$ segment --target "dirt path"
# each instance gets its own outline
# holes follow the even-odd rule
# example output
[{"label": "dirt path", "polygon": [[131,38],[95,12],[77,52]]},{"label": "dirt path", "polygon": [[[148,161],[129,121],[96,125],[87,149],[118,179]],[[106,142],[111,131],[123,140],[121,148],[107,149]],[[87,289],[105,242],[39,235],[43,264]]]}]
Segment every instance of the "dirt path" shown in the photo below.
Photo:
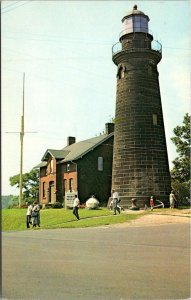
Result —
[{"label": "dirt path", "polygon": [[151,213],[145,215],[143,211],[132,211],[128,210],[124,213],[131,214],[136,214],[140,215],[143,214],[139,218],[130,222],[123,223],[121,224],[115,224],[110,226],[114,227],[118,227],[122,228],[131,226],[132,227],[148,226],[169,224],[176,223],[190,223],[191,221],[191,209],[179,210],[175,209],[171,211],[164,211],[157,212],[159,211],[154,211]]}]

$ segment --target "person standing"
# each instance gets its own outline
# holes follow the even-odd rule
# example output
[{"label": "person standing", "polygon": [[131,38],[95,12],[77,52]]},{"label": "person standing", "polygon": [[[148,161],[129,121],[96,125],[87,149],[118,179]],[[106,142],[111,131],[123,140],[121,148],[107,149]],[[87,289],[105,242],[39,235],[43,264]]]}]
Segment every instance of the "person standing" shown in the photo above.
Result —
[{"label": "person standing", "polygon": [[31,219],[32,212],[33,206],[28,202],[26,202],[27,209],[26,218],[26,222],[27,228],[30,228],[30,224],[32,224]]},{"label": "person standing", "polygon": [[77,220],[80,220],[78,212],[78,210],[80,202],[76,194],[75,197],[73,205],[73,214],[76,216]]},{"label": "person standing", "polygon": [[175,203],[176,199],[176,198],[174,194],[173,190],[172,190],[169,196],[170,206],[170,208],[174,208]]},{"label": "person standing", "polygon": [[40,205],[36,202],[38,201],[34,201],[33,204],[34,206],[32,210],[32,221],[33,227],[36,227],[38,225],[39,228],[40,226]]},{"label": "person standing", "polygon": [[154,206],[154,200],[152,195],[150,198],[150,202],[151,212],[153,210]]},{"label": "person standing", "polygon": [[112,192],[112,197],[113,205],[114,215],[116,215],[116,212],[117,210],[120,215],[120,211],[121,211],[118,205],[119,201],[119,196],[118,192],[113,189]]}]

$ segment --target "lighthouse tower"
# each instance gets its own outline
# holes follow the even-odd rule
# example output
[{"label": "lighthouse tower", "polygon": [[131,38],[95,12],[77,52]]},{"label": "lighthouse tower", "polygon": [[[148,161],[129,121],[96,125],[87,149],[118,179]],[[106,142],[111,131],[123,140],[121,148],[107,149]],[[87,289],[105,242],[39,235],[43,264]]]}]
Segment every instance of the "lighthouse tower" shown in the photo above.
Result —
[{"label": "lighthouse tower", "polygon": [[120,35],[119,42],[114,45],[112,49],[112,58],[117,67],[117,80],[116,103],[114,145],[112,177],[112,189],[116,189],[120,196],[122,205],[127,208],[131,206],[131,198],[137,199],[137,205],[141,207],[147,204],[151,195],[162,201],[167,202],[171,186],[163,117],[157,66],[162,57],[162,47],[160,43],[153,40],[153,37],[148,28],[149,17],[137,8],[136,4],[132,10],[122,19],[123,29]]}]

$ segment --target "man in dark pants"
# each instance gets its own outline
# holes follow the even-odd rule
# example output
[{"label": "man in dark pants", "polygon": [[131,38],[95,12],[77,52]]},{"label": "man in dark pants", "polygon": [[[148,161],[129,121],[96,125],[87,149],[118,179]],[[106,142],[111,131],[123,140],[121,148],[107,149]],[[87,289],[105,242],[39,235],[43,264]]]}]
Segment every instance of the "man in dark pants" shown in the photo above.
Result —
[{"label": "man in dark pants", "polygon": [[117,210],[120,215],[120,209],[118,205],[117,205],[119,201],[119,197],[118,193],[114,190],[112,190],[112,194],[113,204],[114,215],[116,215],[116,212]]},{"label": "man in dark pants", "polygon": [[78,221],[80,219],[78,214],[78,210],[80,202],[76,194],[75,197],[73,205],[73,213],[76,217]]}]

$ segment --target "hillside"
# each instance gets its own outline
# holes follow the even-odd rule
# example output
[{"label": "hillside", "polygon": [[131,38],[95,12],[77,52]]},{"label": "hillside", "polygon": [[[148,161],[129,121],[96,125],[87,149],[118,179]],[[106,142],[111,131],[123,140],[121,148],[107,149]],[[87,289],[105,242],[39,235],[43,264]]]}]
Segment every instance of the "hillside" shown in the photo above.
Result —
[{"label": "hillside", "polygon": [[2,208],[7,208],[11,205],[12,205],[15,198],[16,197],[12,195],[8,195],[6,196],[1,196],[1,208],[4,209]]}]

